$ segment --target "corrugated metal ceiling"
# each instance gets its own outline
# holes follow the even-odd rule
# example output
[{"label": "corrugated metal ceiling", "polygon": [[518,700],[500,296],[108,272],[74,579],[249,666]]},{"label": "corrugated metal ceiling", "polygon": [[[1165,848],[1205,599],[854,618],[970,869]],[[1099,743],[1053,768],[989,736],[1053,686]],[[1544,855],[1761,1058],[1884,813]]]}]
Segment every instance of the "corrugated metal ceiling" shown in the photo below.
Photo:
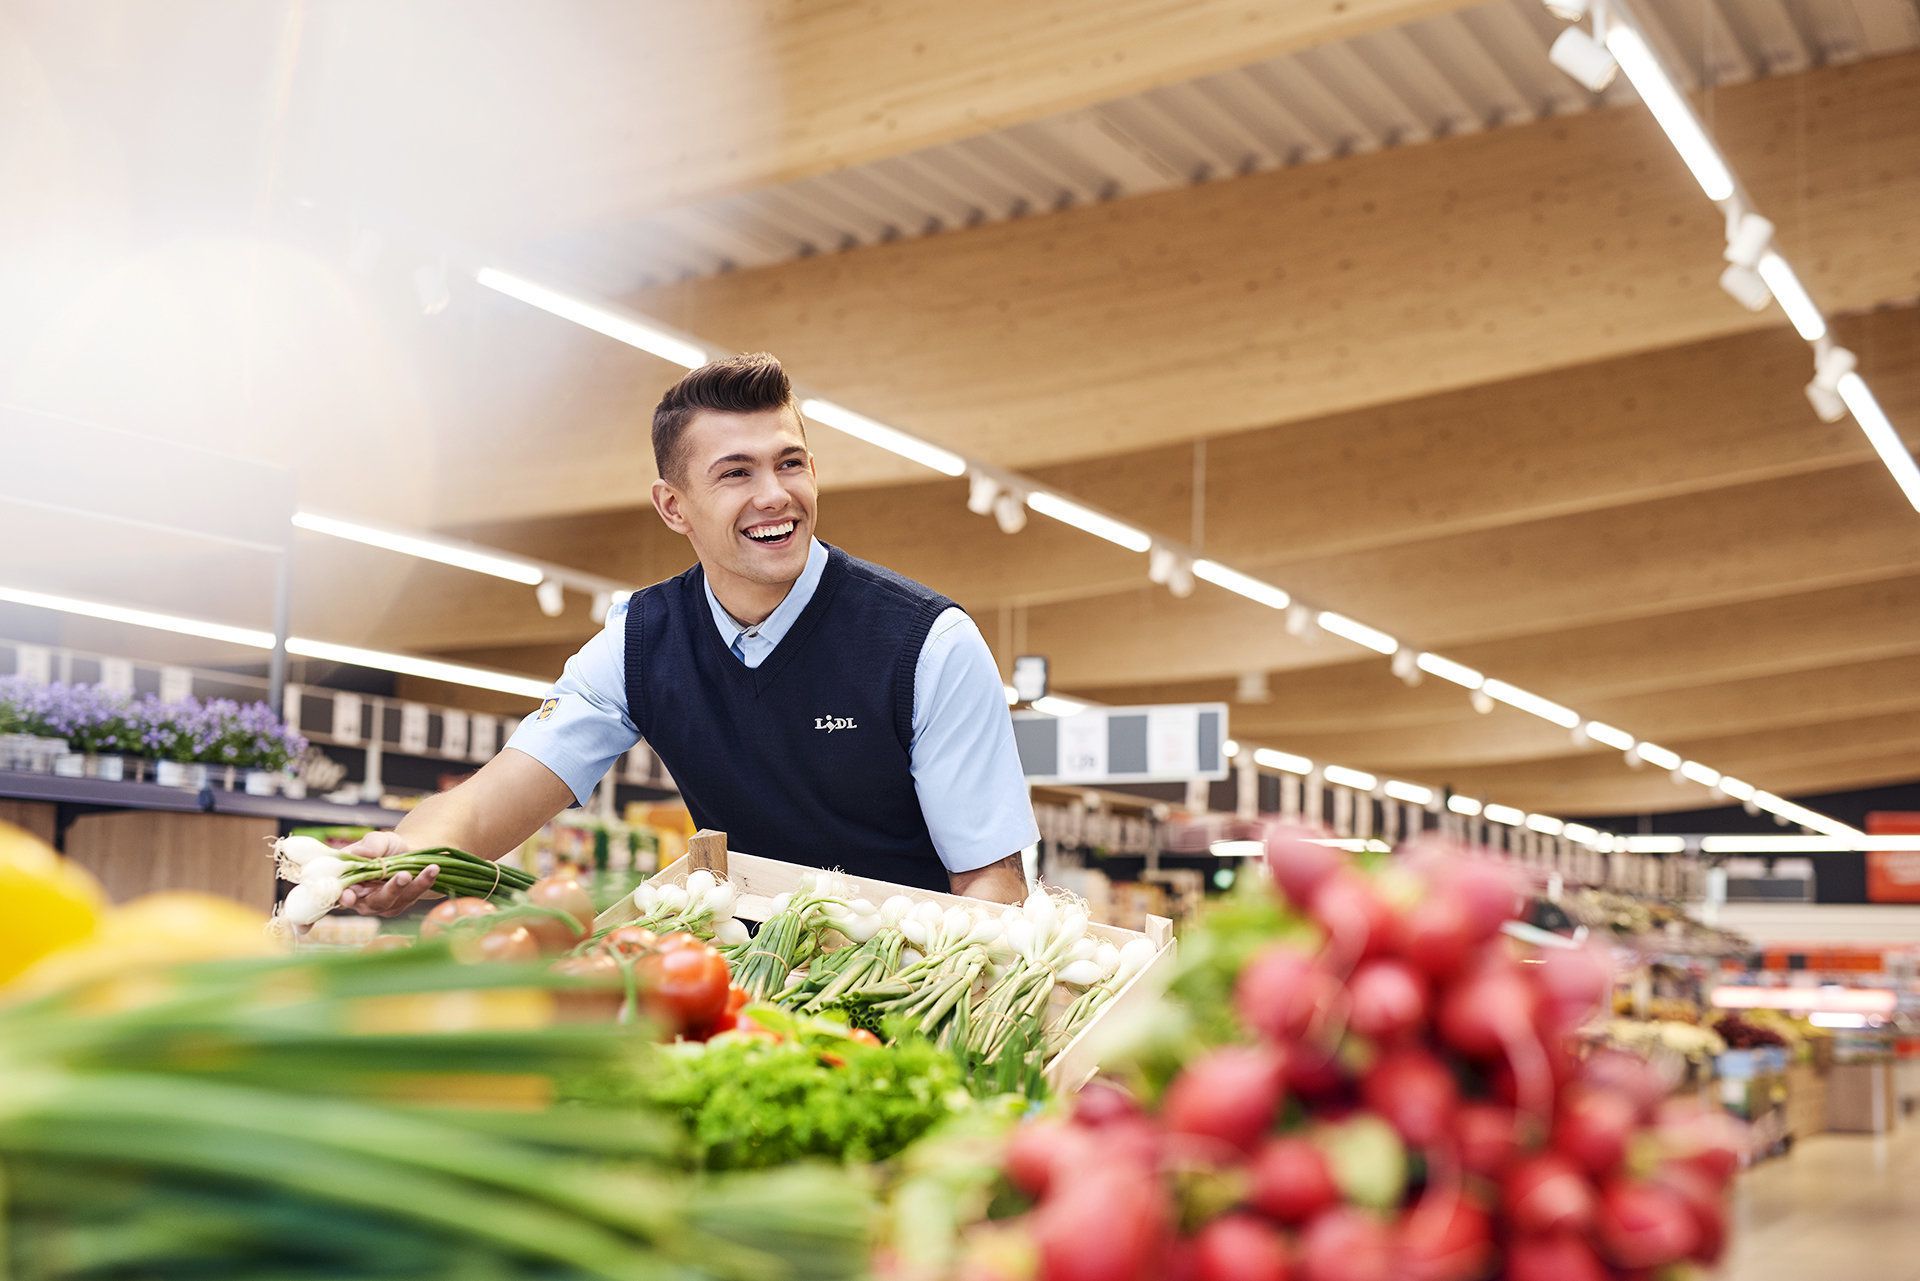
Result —
[{"label": "corrugated metal ceiling", "polygon": [[[550,241],[533,252],[533,262],[559,276],[612,293],[1218,179],[1424,141],[1632,101],[1623,79],[1594,96],[1551,65],[1546,50],[1563,26],[1534,0],[1492,2],[1242,68],[801,182],[664,213],[624,226]],[[1661,53],[1692,90],[1920,48],[1920,0],[1642,0],[1638,9]]]}]

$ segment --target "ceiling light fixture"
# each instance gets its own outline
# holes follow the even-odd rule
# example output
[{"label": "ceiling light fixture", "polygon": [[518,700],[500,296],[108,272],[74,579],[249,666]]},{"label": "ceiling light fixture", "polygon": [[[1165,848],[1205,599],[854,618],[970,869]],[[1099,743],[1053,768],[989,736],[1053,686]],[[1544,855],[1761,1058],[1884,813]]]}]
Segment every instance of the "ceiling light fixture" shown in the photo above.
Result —
[{"label": "ceiling light fixture", "polygon": [[1152,539],[1140,530],[1078,503],[1048,491],[1036,490],[1026,496],[1026,504],[1036,511],[1053,519],[1072,526],[1135,553],[1146,553],[1152,545]]},{"label": "ceiling light fixture", "polygon": [[579,299],[489,266],[475,273],[479,284],[687,369],[699,368],[710,360],[707,348],[639,318]]},{"label": "ceiling light fixture", "polygon": [[1327,765],[1322,768],[1322,775],[1328,782],[1353,789],[1370,792],[1377,786],[1378,779],[1372,774],[1338,765]]},{"label": "ceiling light fixture", "polygon": [[1604,46],[1585,31],[1577,27],[1570,27],[1560,33],[1549,48],[1549,58],[1552,64],[1579,82],[1596,95],[1610,86],[1619,68],[1617,60]]},{"label": "ceiling light fixture", "polygon": [[1570,730],[1581,722],[1580,716],[1569,708],[1500,680],[1488,679],[1480,688],[1489,697]]},{"label": "ceiling light fixture", "polygon": [[1481,815],[1484,807],[1481,802],[1474,798],[1457,794],[1449,797],[1447,801],[1447,808],[1454,813],[1470,817]]},{"label": "ceiling light fixture", "polygon": [[1850,370],[1837,379],[1837,392],[1914,509],[1920,512],[1920,468],[1861,377]]},{"label": "ceiling light fixture", "polygon": [[1587,737],[1593,741],[1621,751],[1627,751],[1634,747],[1636,740],[1634,736],[1614,726],[1599,721],[1587,721],[1583,728]]},{"label": "ceiling light fixture", "polygon": [[1778,252],[1768,251],[1757,261],[1757,272],[1800,336],[1808,342],[1818,342],[1826,337],[1827,327],[1823,316],[1808,294],[1789,263]]},{"label": "ceiling light fixture", "polygon": [[1074,715],[1087,710],[1092,705],[1084,701],[1056,695],[1048,695],[1034,700],[1029,704],[1032,710],[1056,717],[1065,717]]},{"label": "ceiling light fixture", "polygon": [[845,434],[881,448],[947,476],[958,477],[967,474],[967,462],[959,455],[830,401],[817,398],[808,398],[802,401],[800,409],[803,416],[816,420]]},{"label": "ceiling light fixture", "polygon": [[1524,824],[1531,830],[1550,836],[1558,836],[1564,833],[1566,825],[1559,819],[1539,814],[1528,814]]},{"label": "ceiling light fixture", "polygon": [[1713,788],[1719,787],[1723,777],[1720,772],[1693,760],[1685,760],[1680,767],[1680,772],[1687,778],[1706,787]]},{"label": "ceiling light fixture", "polygon": [[1383,786],[1382,791],[1390,798],[1414,805],[1425,806],[1431,803],[1435,795],[1431,788],[1399,780],[1388,780]]},{"label": "ceiling light fixture", "polygon": [[1485,679],[1482,673],[1470,667],[1430,652],[1422,652],[1417,655],[1416,664],[1420,670],[1471,690],[1480,688]]},{"label": "ceiling light fixture", "polygon": [[1526,812],[1510,806],[1489,803],[1483,806],[1481,813],[1487,820],[1510,826],[1520,826],[1525,820]]},{"label": "ceiling light fixture", "polygon": [[1672,770],[1679,768],[1683,759],[1679,754],[1659,745],[1640,741],[1632,749],[1640,759],[1663,769]]},{"label": "ceiling light fixture", "polygon": [[1268,748],[1259,748],[1254,751],[1254,759],[1257,765],[1272,769],[1305,776],[1312,773],[1314,765],[1310,759],[1297,755]]},{"label": "ceiling light fixture", "polygon": [[1276,610],[1286,610],[1292,601],[1291,595],[1284,590],[1208,559],[1196,559],[1192,565],[1192,573],[1202,580]]},{"label": "ceiling light fixture", "polygon": [[539,583],[545,574],[541,567],[469,545],[433,539],[311,512],[300,511],[293,514],[292,525],[301,529],[532,586]]},{"label": "ceiling light fixture", "polygon": [[1736,190],[1731,173],[1692,111],[1636,29],[1622,22],[1609,23],[1604,42],[1709,199],[1718,202],[1730,199]]},{"label": "ceiling light fixture", "polygon": [[1321,610],[1316,617],[1316,621],[1322,630],[1384,655],[1392,655],[1399,647],[1399,642],[1388,633],[1333,611]]}]

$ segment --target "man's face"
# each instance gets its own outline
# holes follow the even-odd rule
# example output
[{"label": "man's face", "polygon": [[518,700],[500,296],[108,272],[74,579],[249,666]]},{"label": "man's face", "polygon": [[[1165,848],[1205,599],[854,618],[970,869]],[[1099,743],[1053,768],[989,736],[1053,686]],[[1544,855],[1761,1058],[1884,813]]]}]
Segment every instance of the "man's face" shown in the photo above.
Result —
[{"label": "man's face", "polygon": [[767,586],[790,584],[800,576],[807,559],[817,504],[817,483],[813,463],[794,411],[784,408],[744,414],[701,411],[689,422],[681,441],[683,468],[681,476],[655,484],[655,505],[670,528],[687,536],[710,576],[728,575]]}]

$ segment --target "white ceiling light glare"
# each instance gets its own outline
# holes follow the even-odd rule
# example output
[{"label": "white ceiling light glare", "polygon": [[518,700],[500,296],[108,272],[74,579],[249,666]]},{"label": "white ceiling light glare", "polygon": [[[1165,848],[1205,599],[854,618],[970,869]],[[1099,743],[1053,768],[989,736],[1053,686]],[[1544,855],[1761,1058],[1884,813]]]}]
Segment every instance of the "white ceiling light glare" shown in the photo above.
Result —
[{"label": "white ceiling light glare", "polygon": [[1392,655],[1400,648],[1398,640],[1385,632],[1333,611],[1323,610],[1316,615],[1316,622],[1322,630],[1384,655]]},{"label": "white ceiling light glare", "polygon": [[1256,840],[1222,840],[1210,843],[1210,852],[1217,857],[1264,857],[1266,849],[1264,842]]},{"label": "white ceiling light glare", "polygon": [[551,688],[551,682],[431,659],[425,659],[290,636],[287,643],[288,652],[296,656],[341,663],[533,698],[544,698]]},{"label": "white ceiling light glare", "polygon": [[0,586],[0,601],[150,629],[191,636],[257,649],[273,649],[274,636],[271,631],[236,626],[13,587]]},{"label": "white ceiling light glare", "polygon": [[1620,839],[1626,852],[1644,854],[1679,854],[1685,852],[1686,840],[1679,836],[1629,836]]},{"label": "white ceiling light glare", "polygon": [[968,508],[973,514],[993,517],[1003,533],[1012,534],[1020,532],[1026,525],[1026,507],[1019,493],[996,478],[982,471],[973,471],[970,477]]},{"label": "white ceiling light glare", "polygon": [[800,408],[803,415],[850,436],[881,448],[947,476],[958,477],[968,473],[966,461],[957,454],[833,402],[811,397],[802,401]]},{"label": "white ceiling light glare", "polygon": [[1303,776],[1311,774],[1314,768],[1314,763],[1305,757],[1268,748],[1259,748],[1254,751],[1254,759],[1257,765],[1267,768]]},{"label": "white ceiling light glare", "polygon": [[1447,798],[1447,809],[1454,813],[1469,817],[1479,816],[1482,812],[1484,807],[1480,801],[1471,797],[1455,794]]},{"label": "white ceiling light glare", "polygon": [[1632,749],[1636,743],[1635,737],[1630,733],[1605,723],[1596,721],[1587,721],[1583,727],[1584,734],[1590,740],[1624,752]]},{"label": "white ceiling light glare", "polygon": [[1494,700],[1483,688],[1473,690],[1470,696],[1470,705],[1477,714],[1484,715],[1491,714],[1497,705]]},{"label": "white ceiling light glare", "polygon": [[1135,553],[1146,553],[1154,542],[1146,533],[1111,517],[1049,491],[1037,490],[1025,496],[1027,505],[1041,514],[1079,529]]},{"label": "white ceiling light glare", "polygon": [[1718,789],[1733,800],[1744,802],[1750,801],[1756,793],[1755,786],[1732,776],[1722,775],[1717,785]]},{"label": "white ceiling light glare", "polygon": [[1184,599],[1191,596],[1194,588],[1194,573],[1191,560],[1169,547],[1155,542],[1149,552],[1149,577],[1151,582],[1166,586],[1174,597]]},{"label": "white ceiling light glare", "polygon": [[1616,19],[1608,24],[1605,36],[1606,45],[1709,199],[1717,203],[1731,199],[1736,188],[1730,171],[1686,101],[1636,29]]},{"label": "white ceiling light glare", "polygon": [[1484,682],[1484,676],[1478,670],[1431,652],[1420,652],[1415,661],[1419,670],[1471,690],[1478,690]]},{"label": "white ceiling light glare", "polygon": [[1718,281],[1726,292],[1749,311],[1758,312],[1765,309],[1774,296],[1759,268],[1760,261],[1769,255],[1774,226],[1771,221],[1756,213],[1744,212],[1730,224],[1725,256],[1727,264]]},{"label": "white ceiling light glare", "polygon": [[1222,749],[1225,756],[1229,759],[1237,757],[1240,751],[1240,745],[1236,740],[1230,738],[1223,741]]},{"label": "white ceiling light glare", "polygon": [[1721,773],[1697,761],[1685,760],[1680,765],[1680,773],[1688,779],[1707,787],[1717,789],[1720,785],[1723,777]]},{"label": "white ceiling light glare", "polygon": [[1527,817],[1525,812],[1517,808],[1499,804],[1488,803],[1482,807],[1481,814],[1486,820],[1510,826],[1521,826]]},{"label": "white ceiling light glare", "polygon": [[631,315],[576,298],[518,276],[490,267],[478,270],[476,280],[481,285],[687,369],[696,368],[707,363],[710,356],[704,347]]},{"label": "white ceiling light glare", "polygon": [[1656,744],[1642,742],[1636,744],[1632,750],[1640,759],[1659,768],[1671,771],[1679,768],[1683,759],[1679,754]]},{"label": "white ceiling light glare", "polygon": [[1920,513],[1920,468],[1861,377],[1850,370],[1837,379],[1838,394],[1863,431],[1911,505]]},{"label": "white ceiling light glare", "polygon": [[1564,823],[1561,834],[1566,838],[1580,844],[1593,845],[1604,835],[1596,829],[1579,823]]},{"label": "white ceiling light glare", "polygon": [[1092,705],[1083,701],[1056,695],[1048,695],[1032,701],[1030,705],[1031,709],[1054,717],[1065,717],[1075,715],[1088,709]]},{"label": "white ceiling light glare", "polygon": [[1590,8],[1590,0],[1545,0],[1545,8],[1554,16],[1565,22],[1577,22],[1585,18]]},{"label": "white ceiling light glare", "polygon": [[555,579],[545,578],[538,583],[535,591],[537,604],[543,615],[550,618],[560,617],[564,610],[564,593],[562,584]]},{"label": "white ceiling light glare", "polygon": [[1401,647],[1392,655],[1391,670],[1394,676],[1410,687],[1417,687],[1422,682],[1422,674],[1417,661],[1418,656],[1415,651]]},{"label": "white ceiling light glare", "polygon": [[1560,820],[1550,816],[1538,814],[1528,814],[1524,825],[1532,831],[1551,836],[1558,836],[1564,833],[1566,825]]},{"label": "white ceiling light glare", "polygon": [[1549,49],[1549,58],[1553,65],[1580,83],[1591,92],[1598,94],[1609,87],[1619,69],[1619,64],[1607,48],[1586,31],[1578,27],[1569,27],[1558,35]]},{"label": "white ceiling light glare", "polygon": [[1376,775],[1338,765],[1328,765],[1322,768],[1322,777],[1330,783],[1361,791],[1370,792],[1379,784]]},{"label": "white ceiling light glare", "polygon": [[1481,686],[1481,691],[1491,698],[1570,730],[1581,722],[1581,717],[1569,708],[1500,680],[1489,679]]},{"label": "white ceiling light glare", "polygon": [[1814,379],[1806,386],[1806,395],[1821,420],[1830,423],[1837,422],[1846,417],[1849,411],[1847,403],[1840,395],[1839,384],[1847,376],[1854,373],[1857,363],[1855,355],[1847,348],[1829,345],[1821,348],[1816,353]]},{"label": "white ceiling light glare", "polygon": [[1817,343],[1827,336],[1827,328],[1823,315],[1814,303],[1789,263],[1777,252],[1769,250],[1757,261],[1756,270],[1801,337],[1808,342]]},{"label": "white ceiling light glare", "polygon": [[1291,595],[1282,589],[1205,558],[1193,561],[1192,572],[1197,578],[1250,600],[1277,610],[1286,610],[1292,603]]},{"label": "white ceiling light glare", "polygon": [[292,524],[298,528],[532,586],[543,580],[543,570],[537,565],[466,546],[301,510],[293,515]]},{"label": "white ceiling light glare", "polygon": [[1431,788],[1399,780],[1388,780],[1382,787],[1383,792],[1390,798],[1412,805],[1423,806],[1430,805],[1434,798],[1434,793]]},{"label": "white ceiling light glare", "polygon": [[1768,792],[1756,791],[1751,799],[1760,809],[1781,819],[1826,835],[1850,838],[1865,837],[1858,829]]}]

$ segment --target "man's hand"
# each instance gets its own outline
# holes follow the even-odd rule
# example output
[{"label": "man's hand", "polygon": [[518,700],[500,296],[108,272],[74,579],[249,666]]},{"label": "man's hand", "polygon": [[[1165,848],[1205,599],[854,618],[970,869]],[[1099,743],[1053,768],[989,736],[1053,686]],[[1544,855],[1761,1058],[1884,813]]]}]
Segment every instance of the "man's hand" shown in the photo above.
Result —
[{"label": "man's hand", "polygon": [[[391,917],[403,913],[432,888],[440,868],[429,865],[417,875],[402,872],[386,880],[362,883],[344,890],[340,902],[342,907],[366,915]],[[413,847],[394,832],[374,832],[352,845],[345,852],[372,858],[393,857],[409,853]]]},{"label": "man's hand", "polygon": [[950,889],[953,894],[1007,904],[1023,903],[1028,894],[1022,855],[1016,853],[984,867],[967,872],[950,873]]}]

